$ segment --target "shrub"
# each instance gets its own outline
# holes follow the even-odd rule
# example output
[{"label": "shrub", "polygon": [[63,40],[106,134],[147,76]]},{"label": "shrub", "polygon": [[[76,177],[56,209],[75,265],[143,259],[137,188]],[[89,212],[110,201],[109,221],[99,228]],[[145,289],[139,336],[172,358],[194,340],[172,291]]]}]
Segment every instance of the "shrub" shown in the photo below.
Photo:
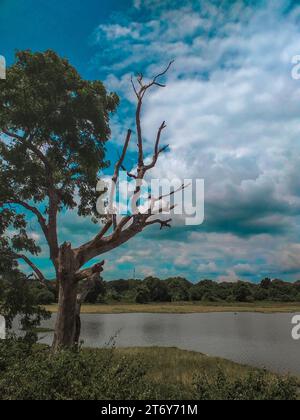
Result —
[{"label": "shrub", "polygon": [[298,394],[298,385],[296,380],[290,377],[281,377],[271,375],[264,371],[252,372],[243,378],[231,379],[227,377],[225,372],[219,369],[217,373],[213,376],[201,375],[196,378],[195,383],[195,398],[201,400],[288,400],[297,400]]},{"label": "shrub", "polygon": [[145,287],[139,287],[136,292],[135,302],[139,304],[144,304],[150,302],[150,294],[149,290]]},{"label": "shrub", "polygon": [[40,347],[30,348],[23,343],[11,340],[0,344],[0,400],[103,400],[108,399],[127,400],[149,398],[155,391],[144,381],[145,369],[138,361],[128,357],[115,358],[114,350],[84,351],[63,351],[51,357],[49,349]]},{"label": "shrub", "polygon": [[254,299],[258,301],[263,301],[268,299],[268,294],[267,290],[263,288],[261,288],[257,289],[254,293]]},{"label": "shrub", "polygon": [[169,381],[164,378],[157,380],[155,372],[156,366],[156,361],[146,359],[134,353],[118,354],[114,348],[108,349],[103,349],[63,351],[51,356],[50,350],[47,346],[31,345],[26,341],[10,339],[0,342],[0,400],[138,400],[142,399],[163,400],[193,399],[198,400],[293,400],[297,399],[297,381],[288,377],[280,377],[261,371],[242,376],[227,375],[226,369],[220,369],[213,374],[209,369],[209,376],[203,373],[195,378],[194,385],[177,380]]},{"label": "shrub", "polygon": [[236,301],[241,302],[248,302],[250,301],[251,293],[250,286],[247,284],[242,282],[238,282],[234,287],[234,296]]},{"label": "shrub", "polygon": [[214,294],[209,293],[205,293],[202,298],[202,301],[205,302],[218,302],[218,298],[213,295]]},{"label": "shrub", "polygon": [[38,292],[36,296],[37,304],[43,305],[47,305],[55,303],[55,294],[50,291],[45,289]]}]

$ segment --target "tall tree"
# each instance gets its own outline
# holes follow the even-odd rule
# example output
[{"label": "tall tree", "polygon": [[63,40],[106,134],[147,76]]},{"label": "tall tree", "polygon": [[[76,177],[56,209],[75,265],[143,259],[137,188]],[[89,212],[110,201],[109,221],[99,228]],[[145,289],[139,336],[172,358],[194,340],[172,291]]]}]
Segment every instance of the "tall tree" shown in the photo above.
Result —
[{"label": "tall tree", "polygon": [[[56,283],[59,290],[59,304],[53,344],[53,351],[74,345],[79,340],[80,328],[80,307],[90,288],[98,281],[103,270],[103,261],[89,268],[82,268],[94,258],[104,254],[127,242],[150,225],[159,224],[161,228],[170,226],[170,220],[160,220],[163,208],[160,204],[155,212],[154,206],[164,197],[151,197],[151,207],[144,212],[121,217],[108,214],[102,221],[103,225],[96,236],[78,248],[74,248],[70,242],[59,244],[59,227],[57,221],[59,212],[77,209],[79,216],[91,216],[95,221],[100,218],[96,210],[96,185],[101,171],[108,166],[105,160],[105,143],[110,136],[109,115],[118,106],[118,97],[114,94],[108,94],[100,81],[84,81],[71,65],[52,51],[37,53],[26,51],[18,53],[16,63],[8,69],[6,81],[1,81],[0,102],[0,173],[1,259],[22,260],[31,268],[41,283],[47,283],[43,273],[27,255],[37,255],[40,250],[28,232],[26,218],[28,213],[34,214],[49,247],[50,258],[56,273]],[[136,179],[135,197],[139,196],[142,181],[148,171],[155,167],[159,156],[167,147],[160,147],[161,135],[166,126],[164,121],[158,130],[152,159],[146,165],[141,119],[143,100],[148,90],[155,86],[163,87],[159,80],[170,68],[171,62],[166,69],[146,84],[141,74],[132,84],[137,99],[136,118],[137,145],[138,149],[137,169],[135,173],[128,172],[128,177]],[[133,132],[128,130],[120,158],[115,166],[112,179],[114,183],[118,181],[120,170],[124,169],[124,162]]]}]

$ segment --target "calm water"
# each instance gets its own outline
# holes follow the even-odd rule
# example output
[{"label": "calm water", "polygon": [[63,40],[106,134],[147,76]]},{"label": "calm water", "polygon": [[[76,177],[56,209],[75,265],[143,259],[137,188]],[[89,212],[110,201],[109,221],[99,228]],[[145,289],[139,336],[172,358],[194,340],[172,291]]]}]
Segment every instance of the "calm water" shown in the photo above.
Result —
[{"label": "calm water", "polygon": [[[201,352],[209,355],[223,357],[237,362],[260,367],[265,367],[271,370],[284,373],[288,372],[300,375],[300,341],[294,341],[291,336],[293,314],[268,314],[242,313],[236,315],[232,313],[213,313],[211,314],[124,314],[102,315],[82,315],[82,336],[85,346],[96,347],[105,346],[112,336],[116,336],[115,342],[118,347],[142,346],[159,346],[174,347]],[[52,339],[52,334],[42,334],[41,342],[50,343]],[[54,316],[51,321],[44,323],[45,326],[54,326]]]}]

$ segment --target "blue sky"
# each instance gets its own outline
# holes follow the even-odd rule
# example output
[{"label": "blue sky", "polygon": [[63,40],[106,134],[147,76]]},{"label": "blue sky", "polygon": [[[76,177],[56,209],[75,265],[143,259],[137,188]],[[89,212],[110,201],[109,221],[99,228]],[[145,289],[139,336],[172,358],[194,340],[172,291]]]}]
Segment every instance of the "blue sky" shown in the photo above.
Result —
[{"label": "blue sky", "polygon": [[[173,230],[160,232],[158,228],[151,229],[121,248],[106,256],[105,279],[130,277],[135,266],[137,276],[157,275],[163,278],[174,275],[185,276],[193,281],[208,278],[224,281],[241,279],[257,281],[266,276],[295,280],[300,278],[300,239],[299,235],[300,185],[299,177],[300,157],[300,81],[291,79],[292,57],[300,53],[300,8],[295,1],[279,0],[262,1],[152,0],[85,0],[46,1],[42,0],[0,0],[0,53],[12,64],[15,49],[43,50],[51,48],[69,59],[85,78],[103,80],[108,88],[118,93],[122,101],[119,111],[112,121],[112,139],[108,157],[113,159],[127,128],[133,126],[133,97],[130,87],[130,74],[141,71],[150,76],[172,59],[177,60],[167,79],[168,89],[153,91],[145,104],[144,123],[146,146],[150,150],[156,129],[164,118],[169,125],[163,142],[171,145],[171,150],[161,160],[153,175],[159,177],[204,178],[206,185],[206,221],[199,227],[185,227],[175,218]],[[68,239],[77,246],[95,234],[96,227],[73,214],[61,215],[61,240]],[[37,262],[50,277],[51,271],[45,247]],[[39,239],[39,233],[32,220],[32,231]]]}]

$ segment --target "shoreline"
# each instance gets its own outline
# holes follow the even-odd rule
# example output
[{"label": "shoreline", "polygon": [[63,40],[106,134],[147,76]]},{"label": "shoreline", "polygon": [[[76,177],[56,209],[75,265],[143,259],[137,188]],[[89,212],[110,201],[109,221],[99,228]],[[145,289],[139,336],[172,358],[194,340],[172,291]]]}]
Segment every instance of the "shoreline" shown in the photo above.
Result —
[{"label": "shoreline", "polygon": [[[207,303],[179,302],[173,303],[161,303],[139,304],[124,303],[104,304],[88,304],[82,305],[81,314],[123,314],[138,313],[161,314],[182,314],[205,313],[260,313],[264,314],[287,313],[300,313],[300,303],[283,303],[265,302],[233,304],[219,303]],[[52,313],[57,313],[58,304],[54,304],[52,305],[42,305],[45,309]]]}]

